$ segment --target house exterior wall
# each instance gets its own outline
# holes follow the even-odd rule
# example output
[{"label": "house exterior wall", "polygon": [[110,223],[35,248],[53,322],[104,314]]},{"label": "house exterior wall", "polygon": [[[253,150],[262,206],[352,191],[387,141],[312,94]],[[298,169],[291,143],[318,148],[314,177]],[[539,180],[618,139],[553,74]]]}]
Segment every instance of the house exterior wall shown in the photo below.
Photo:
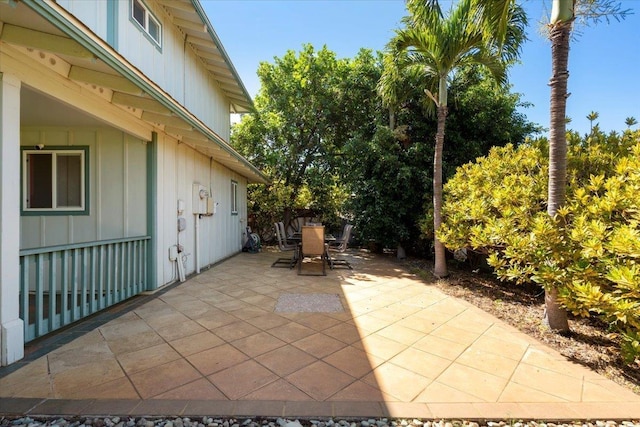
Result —
[{"label": "house exterior wall", "polygon": [[89,215],[59,215],[23,216],[21,222],[20,249],[25,249],[147,235],[146,204],[146,142],[113,128],[84,128],[28,127],[21,130],[20,145],[29,148],[39,144],[61,147],[88,146],[89,190]]},{"label": "house exterior wall", "polygon": [[[233,172],[167,135],[159,134],[158,139],[158,185],[159,189],[157,207],[159,228],[157,235],[159,259],[157,275],[159,284],[171,283],[177,279],[176,265],[168,260],[168,251],[171,246],[179,244],[184,247],[184,254],[187,254],[186,269],[187,275],[196,272],[196,252],[198,252],[199,267],[204,268],[228,257],[240,251],[243,243],[242,234],[246,225],[246,179]],[[196,218],[192,204],[194,182],[203,185],[210,191],[217,206],[215,215],[199,217],[199,248],[196,248]],[[231,214],[231,180],[238,182],[238,214]],[[177,224],[179,215],[186,219],[186,229],[178,233]],[[185,211],[178,215],[178,200],[183,200]]]},{"label": "house exterior wall", "polygon": [[[157,47],[131,19],[131,0],[114,1],[59,0],[58,3],[79,19],[105,41],[114,38],[113,47],[129,61],[154,81],[226,141],[230,136],[230,117],[229,104],[219,87],[185,40],[185,36],[172,23],[164,8],[152,0],[143,0],[145,4],[162,25],[162,47]],[[110,18],[115,20],[114,30],[116,34],[111,37],[107,23]]]},{"label": "house exterior wall", "polygon": [[[211,137],[209,130],[196,137],[197,142],[182,143],[164,131],[166,123],[143,119],[144,107],[116,102],[111,96],[120,89],[127,93],[128,86],[117,82],[110,86],[70,76],[73,67],[87,67],[87,71],[103,73],[105,65],[135,85],[151,92],[156,104],[168,106],[173,115],[194,128],[198,119],[225,140],[229,139],[229,102],[155,0],[144,0],[163,25],[163,49],[148,49],[149,41],[129,19],[130,0],[85,1],[73,0],[41,3],[27,0],[12,5],[0,4],[6,14],[6,27],[30,36],[12,38],[3,31],[0,47],[0,194],[0,259],[0,365],[10,364],[23,357],[24,334],[32,325],[19,317],[20,292],[24,296],[34,277],[22,273],[36,267],[50,274],[36,274],[36,291],[42,300],[44,293],[68,284],[67,279],[56,284],[57,276],[73,270],[76,257],[66,258],[67,251],[114,243],[113,239],[135,242],[132,252],[118,252],[129,258],[128,266],[134,265],[135,288],[129,296],[146,289],[154,289],[177,280],[175,263],[169,259],[168,248],[179,243],[187,254],[186,275],[196,272],[241,251],[246,223],[246,176],[255,177],[254,170],[233,152],[230,159],[223,142]],[[70,215],[59,212],[54,215],[21,212],[21,146],[32,148],[41,144],[57,147],[88,147],[88,211]],[[214,215],[198,217],[192,213],[193,183],[203,184],[211,193],[218,206]],[[32,32],[46,30],[50,22],[69,37],[69,42],[48,48]],[[104,295],[83,272],[79,275],[83,293],[94,295]],[[177,230],[177,200],[184,200],[187,228],[179,234]],[[114,55],[84,25],[115,48],[121,44],[121,52],[133,66]],[[237,183],[237,212],[231,213],[231,182]],[[63,112],[56,117],[46,112],[64,104]],[[103,251],[95,257],[92,249],[90,263],[101,262]],[[64,253],[59,259],[52,255],[46,259],[40,255],[54,252]],[[54,326],[55,309],[50,311],[48,326]],[[76,22],[60,9],[64,8],[83,23]],[[219,164],[212,158],[222,151]],[[90,50],[98,57],[85,59]],[[33,26],[23,27],[27,16]],[[105,308],[101,301],[95,309]],[[79,53],[77,46],[88,49]],[[86,252],[81,257],[84,264]]]}]

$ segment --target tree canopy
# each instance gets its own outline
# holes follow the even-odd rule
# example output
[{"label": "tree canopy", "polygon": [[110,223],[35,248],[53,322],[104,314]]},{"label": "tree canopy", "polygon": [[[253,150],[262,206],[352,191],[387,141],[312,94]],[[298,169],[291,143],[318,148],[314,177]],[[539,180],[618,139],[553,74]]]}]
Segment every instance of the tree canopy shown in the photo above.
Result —
[{"label": "tree canopy", "polygon": [[[405,81],[409,96],[395,111],[397,126],[392,131],[389,127],[389,111],[383,107],[375,89],[383,69],[381,55],[364,49],[353,59],[339,59],[325,47],[319,51],[306,44],[299,53],[290,51],[270,64],[263,63],[258,71],[263,84],[255,103],[257,112],[246,116],[233,128],[232,141],[237,149],[270,175],[274,184],[268,187],[256,185],[249,188],[249,209],[258,221],[258,231],[268,231],[274,223],[301,209],[308,209],[337,232],[339,228],[339,217],[348,217],[356,226],[355,232],[362,243],[374,242],[378,247],[396,247],[399,243],[418,254],[429,256],[432,231],[425,233],[420,228],[425,212],[431,209],[432,186],[431,163],[436,125],[434,118],[425,116],[424,105],[417,101],[423,93],[417,81],[409,79]],[[510,93],[508,88],[491,85],[479,68],[465,68],[455,75],[451,83],[450,128],[451,144],[444,150],[444,174],[449,177],[458,166],[486,153],[491,146],[522,142],[536,127],[517,111],[521,105],[519,95]],[[335,73],[325,79],[325,73]]]}]

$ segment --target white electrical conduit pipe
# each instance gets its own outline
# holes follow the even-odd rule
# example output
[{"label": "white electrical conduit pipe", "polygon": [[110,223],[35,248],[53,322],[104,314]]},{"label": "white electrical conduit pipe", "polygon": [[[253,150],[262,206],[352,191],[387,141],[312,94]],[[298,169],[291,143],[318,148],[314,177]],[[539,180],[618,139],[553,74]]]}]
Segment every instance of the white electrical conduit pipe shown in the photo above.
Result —
[{"label": "white electrical conduit pipe", "polygon": [[199,231],[199,223],[200,215],[196,213],[195,220],[195,264],[196,274],[200,274],[200,264],[199,259],[200,255],[199,240],[200,242]]}]

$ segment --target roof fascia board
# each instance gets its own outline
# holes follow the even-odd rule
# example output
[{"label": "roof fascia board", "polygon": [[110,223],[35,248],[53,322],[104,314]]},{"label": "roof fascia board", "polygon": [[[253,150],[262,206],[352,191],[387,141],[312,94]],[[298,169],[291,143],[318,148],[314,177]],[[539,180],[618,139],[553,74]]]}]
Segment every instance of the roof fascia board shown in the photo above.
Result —
[{"label": "roof fascia board", "polygon": [[[24,4],[46,19],[50,23],[76,41],[109,66],[128,79],[132,81],[153,98],[206,136],[218,145],[225,151],[237,159],[255,175],[263,179],[264,184],[270,182],[267,177],[246,159],[237,152],[218,135],[210,129],[174,100],[154,83],[131,65],[127,60],[105,43],[98,42],[100,39],[96,36],[72,15],[52,0],[21,0]],[[207,24],[211,32],[210,25],[207,20]],[[221,49],[227,59],[226,53]],[[237,79],[241,85],[241,79]]]},{"label": "roof fascia board", "polygon": [[244,94],[252,108],[253,106],[253,101],[233,64],[230,59],[230,58],[212,26],[199,0],[190,0],[202,21],[206,25],[209,36],[213,39],[215,44],[218,48],[233,75],[242,89]]}]

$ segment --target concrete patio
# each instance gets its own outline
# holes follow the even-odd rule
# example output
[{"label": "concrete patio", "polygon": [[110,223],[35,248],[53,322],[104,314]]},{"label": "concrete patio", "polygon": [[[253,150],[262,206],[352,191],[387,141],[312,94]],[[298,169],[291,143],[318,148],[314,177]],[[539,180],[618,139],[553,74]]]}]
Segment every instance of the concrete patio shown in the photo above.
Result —
[{"label": "concrete patio", "polygon": [[296,270],[269,267],[282,254],[268,250],[257,254],[242,253],[186,281],[151,295],[136,298],[28,347],[25,361],[0,369],[0,414],[43,415],[175,415],[323,417],[383,417],[565,420],[588,419],[640,419],[640,396],[585,368],[566,360],[560,354],[466,302],[450,297],[409,273],[392,259],[355,251],[349,253],[354,269],[328,270],[327,277],[298,276]]}]

